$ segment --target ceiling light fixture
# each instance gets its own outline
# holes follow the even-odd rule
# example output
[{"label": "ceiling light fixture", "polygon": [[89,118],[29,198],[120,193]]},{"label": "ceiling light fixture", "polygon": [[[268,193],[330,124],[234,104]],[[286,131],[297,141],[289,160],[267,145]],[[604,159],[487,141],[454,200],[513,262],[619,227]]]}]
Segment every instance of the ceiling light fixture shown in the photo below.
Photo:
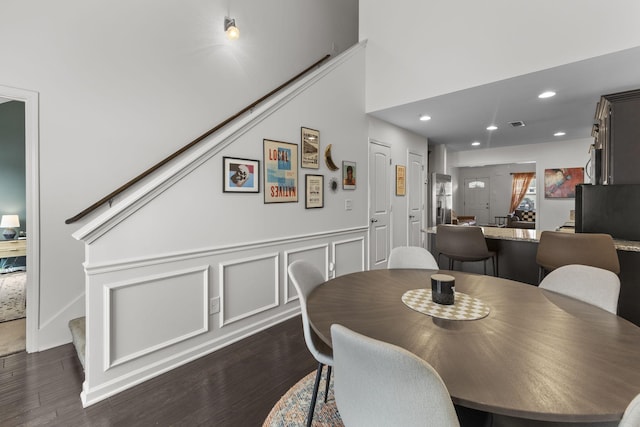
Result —
[{"label": "ceiling light fixture", "polygon": [[548,98],[552,97],[556,95],[556,92],[552,91],[546,91],[537,96],[539,97],[537,98],[545,99],[543,98]]},{"label": "ceiling light fixture", "polygon": [[559,137],[557,136],[562,136],[566,135],[566,132],[560,131],[555,133],[554,132],[554,136]]},{"label": "ceiling light fixture", "polygon": [[426,115],[421,115],[419,118],[420,121],[427,121],[431,120],[431,116],[424,114]]},{"label": "ceiling light fixture", "polygon": [[479,141],[475,141],[470,144],[473,146],[479,146],[481,143]]},{"label": "ceiling light fixture", "polygon": [[496,130],[499,128],[495,125],[491,125],[486,128],[486,129],[490,131]]},{"label": "ceiling light fixture", "polygon": [[232,18],[225,17],[224,22],[224,29],[228,39],[231,40],[236,40],[238,39],[240,34],[239,30],[236,26],[235,19],[230,19]]}]

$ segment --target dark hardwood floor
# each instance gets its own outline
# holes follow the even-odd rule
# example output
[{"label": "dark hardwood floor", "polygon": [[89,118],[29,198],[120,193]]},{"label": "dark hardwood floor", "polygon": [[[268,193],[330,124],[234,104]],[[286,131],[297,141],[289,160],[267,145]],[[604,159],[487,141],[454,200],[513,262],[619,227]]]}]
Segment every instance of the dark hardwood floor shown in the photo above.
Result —
[{"label": "dark hardwood floor", "polygon": [[39,353],[29,354],[23,352],[0,358],[0,426],[149,426],[260,426],[277,400],[297,381],[316,367],[316,363],[306,347],[303,336],[301,318],[297,316],[271,328],[84,409],[80,402],[83,374],[73,346],[69,344]]}]

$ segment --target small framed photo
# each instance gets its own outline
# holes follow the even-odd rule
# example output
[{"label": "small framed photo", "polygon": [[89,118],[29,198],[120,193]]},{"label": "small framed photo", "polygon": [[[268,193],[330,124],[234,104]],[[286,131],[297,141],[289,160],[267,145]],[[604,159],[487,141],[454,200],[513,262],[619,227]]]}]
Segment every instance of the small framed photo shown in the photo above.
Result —
[{"label": "small framed photo", "polygon": [[301,168],[319,169],[320,131],[303,127],[301,129]]},{"label": "small framed photo", "polygon": [[279,203],[298,202],[298,145],[295,144],[265,139],[263,140],[264,152],[264,203]]},{"label": "small framed photo", "polygon": [[306,195],[305,202],[305,209],[322,208],[324,205],[324,175],[305,174],[305,191]]},{"label": "small framed photo", "polygon": [[406,192],[406,167],[402,165],[396,165],[396,195],[401,196],[405,196]]},{"label": "small framed photo", "polygon": [[343,189],[348,190],[354,190],[356,187],[356,163],[349,161],[342,161],[343,179]]},{"label": "small framed photo", "polygon": [[223,192],[256,193],[260,192],[259,181],[259,172],[260,162],[256,160],[228,157],[223,157]]}]

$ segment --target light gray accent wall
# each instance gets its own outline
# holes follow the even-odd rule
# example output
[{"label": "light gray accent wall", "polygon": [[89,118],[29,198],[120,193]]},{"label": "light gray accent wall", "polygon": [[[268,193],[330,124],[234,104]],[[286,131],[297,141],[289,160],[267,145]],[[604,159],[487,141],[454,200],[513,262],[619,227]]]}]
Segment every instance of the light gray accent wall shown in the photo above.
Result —
[{"label": "light gray accent wall", "polygon": [[17,231],[21,230],[26,231],[26,196],[25,155],[25,118],[24,103],[17,101],[8,101],[0,104],[0,215],[11,214],[19,214],[20,227]]}]

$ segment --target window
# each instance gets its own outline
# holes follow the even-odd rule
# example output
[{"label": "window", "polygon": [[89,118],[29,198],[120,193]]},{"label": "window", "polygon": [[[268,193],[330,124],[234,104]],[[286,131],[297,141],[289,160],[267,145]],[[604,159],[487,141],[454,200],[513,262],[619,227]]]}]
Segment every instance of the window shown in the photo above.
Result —
[{"label": "window", "polygon": [[468,188],[472,189],[479,188],[485,188],[485,182],[481,181],[472,181],[468,182]]},{"label": "window", "polygon": [[536,200],[537,202],[536,191],[536,180],[537,179],[533,178],[528,188],[525,196],[519,205],[517,209],[520,210],[535,210]]}]

